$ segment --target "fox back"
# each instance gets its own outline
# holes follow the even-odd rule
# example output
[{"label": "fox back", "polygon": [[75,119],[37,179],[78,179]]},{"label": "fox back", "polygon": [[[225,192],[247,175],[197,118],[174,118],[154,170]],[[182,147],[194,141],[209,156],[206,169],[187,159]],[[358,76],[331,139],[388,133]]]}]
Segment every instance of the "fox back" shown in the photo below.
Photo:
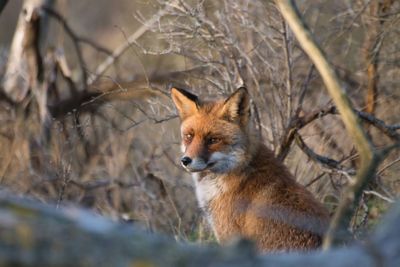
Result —
[{"label": "fox back", "polygon": [[226,99],[208,102],[199,100],[196,96],[182,89],[173,88],[171,92],[172,98],[177,108],[181,120],[182,152],[181,164],[187,171],[191,172],[194,180],[196,193],[199,205],[205,213],[218,241],[223,243],[237,236],[254,240],[259,250],[263,252],[270,252],[296,250],[308,250],[318,248],[321,244],[323,235],[327,227],[329,219],[327,211],[312,195],[305,187],[297,183],[286,167],[274,157],[273,152],[261,143],[252,124],[250,109],[250,99],[246,88],[240,88]]}]

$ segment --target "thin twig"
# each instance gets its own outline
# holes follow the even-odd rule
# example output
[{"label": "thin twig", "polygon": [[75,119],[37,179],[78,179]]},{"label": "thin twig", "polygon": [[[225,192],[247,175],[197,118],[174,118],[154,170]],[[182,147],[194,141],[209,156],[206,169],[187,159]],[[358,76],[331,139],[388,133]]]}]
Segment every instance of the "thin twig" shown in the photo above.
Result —
[{"label": "thin twig", "polygon": [[330,158],[323,156],[320,155],[316,153],[310,148],[306,145],[304,141],[298,132],[294,132],[294,136],[296,143],[299,147],[309,158],[322,165],[323,167],[337,171],[345,172],[349,174],[350,176],[355,175],[355,171],[353,170],[347,170],[342,166],[341,166],[340,162]]},{"label": "thin twig", "polygon": [[400,157],[382,167],[377,173],[378,175],[382,174],[385,170],[389,168],[393,165],[399,162],[400,162]]},{"label": "thin twig", "polygon": [[287,107],[287,120],[290,121],[292,114],[292,89],[293,85],[292,80],[292,67],[291,56],[289,46],[289,34],[288,27],[283,17],[282,18],[282,26],[283,34],[282,32],[285,61],[286,71],[287,72],[286,77],[286,85]]},{"label": "thin twig", "polygon": [[70,180],[70,183],[75,186],[81,189],[86,191],[95,190],[101,188],[108,187],[114,185],[116,185],[122,188],[139,187],[140,187],[140,184],[136,182],[129,182],[129,183],[116,179],[97,179],[99,180],[95,180],[87,182],[83,182],[75,180]]},{"label": "thin twig", "polygon": [[55,18],[63,27],[72,40],[73,45],[76,53],[81,70],[82,78],[82,82],[85,89],[86,89],[87,74],[86,72],[87,66],[83,56],[82,51],[80,44],[80,39],[74,32],[63,17],[63,16],[51,8],[43,7],[43,10],[49,15],[53,18]]},{"label": "thin twig", "polygon": [[318,175],[307,183],[306,185],[305,183],[305,187],[309,187],[310,186],[322,178],[322,177],[327,173],[323,172],[322,173]]},{"label": "thin twig", "polygon": [[164,8],[160,10],[150,19],[143,25],[131,35],[127,38],[126,42],[121,45],[113,51],[112,55],[108,56],[97,68],[94,73],[95,74],[90,75],[89,79],[87,80],[87,84],[93,84],[100,76],[104,74],[113,63],[131,46],[131,44],[135,42],[142,36],[156,23],[160,20],[160,18],[167,14],[171,8],[170,4],[178,2],[175,0],[173,0],[165,4]]},{"label": "thin twig", "polygon": [[62,184],[60,189],[58,198],[56,206],[56,209],[58,209],[60,205],[63,200],[66,188],[68,185],[71,179],[71,165],[69,164],[66,166],[62,166]]},{"label": "thin twig", "polygon": [[381,131],[393,140],[399,142],[400,140],[400,134],[396,132],[400,127],[397,127],[400,125],[386,125],[385,122],[375,117],[371,114],[364,112],[360,111],[356,111],[356,113],[359,117],[359,118],[368,123],[372,125]]},{"label": "thin twig", "polygon": [[148,77],[146,69],[143,63],[138,54],[132,46],[132,44],[129,40],[125,32],[122,28],[118,27],[122,33],[125,39],[125,40],[129,45],[130,49],[135,56],[138,60],[140,66],[142,70],[144,76],[147,83],[148,87],[151,87],[149,77]]},{"label": "thin twig", "polygon": [[[302,109],[304,98],[310,81],[314,70],[314,66],[312,65],[309,70],[307,77],[302,86],[295,113],[293,115],[289,120],[289,123],[285,130],[280,143],[276,152],[277,159],[283,162],[289,153],[290,148],[294,140],[294,135],[295,131],[307,125],[311,120],[307,122],[302,118],[300,117],[300,113]],[[321,117],[325,115],[320,112],[319,116]],[[324,113],[324,111],[321,112]]]},{"label": "thin twig", "polygon": [[298,112],[291,118],[290,123],[286,129],[283,140],[281,141],[281,145],[279,146],[277,154],[277,158],[281,161],[285,159],[289,152],[292,144],[295,138],[296,132],[301,129],[315,120],[323,117],[329,114],[334,114],[335,110],[336,110],[334,106],[328,106],[328,107],[300,117]]},{"label": "thin twig", "polygon": [[[277,153],[277,158],[283,161],[289,152],[291,144],[294,140],[294,136],[297,131],[303,128],[312,122],[328,115],[339,115],[338,109],[334,106],[328,106],[326,107],[308,114],[306,114],[300,117],[293,117],[289,126],[286,130],[285,139],[282,141]],[[359,118],[375,127],[381,131],[386,135],[392,139],[396,141],[400,141],[400,134],[395,131],[400,129],[399,125],[386,125],[384,121],[379,119],[372,115],[362,111],[354,110],[354,111]]]},{"label": "thin twig", "polygon": [[388,197],[384,196],[381,194],[375,191],[371,190],[364,190],[363,193],[369,195],[373,195],[378,197],[390,203],[394,203],[395,201],[392,199]]},{"label": "thin twig", "polygon": [[347,95],[341,86],[334,70],[323,54],[322,50],[318,47],[309,31],[302,20],[295,4],[293,0],[280,0],[276,2],[283,16],[291,28],[303,48],[315,65],[324,81],[326,88],[334,101],[341,115],[341,117],[347,129],[351,135],[360,154],[362,164],[365,165],[371,161],[373,152],[369,139],[359,123],[351,105],[351,103]]},{"label": "thin twig", "polygon": [[342,242],[348,236],[345,229],[348,227],[363,190],[371,179],[375,176],[379,164],[387,154],[387,150],[378,154],[374,149],[368,137],[359,122],[358,118],[353,109],[350,101],[346,93],[341,86],[334,70],[322,51],[316,43],[301,17],[294,0],[276,0],[275,2],[279,8],[281,13],[293,31],[300,44],[315,65],[319,72],[330,95],[334,101],[341,115],[342,120],[348,132],[352,137],[360,157],[360,166],[357,172],[357,177],[349,185],[344,192],[331,222],[323,243],[325,249],[329,248],[333,242]]}]

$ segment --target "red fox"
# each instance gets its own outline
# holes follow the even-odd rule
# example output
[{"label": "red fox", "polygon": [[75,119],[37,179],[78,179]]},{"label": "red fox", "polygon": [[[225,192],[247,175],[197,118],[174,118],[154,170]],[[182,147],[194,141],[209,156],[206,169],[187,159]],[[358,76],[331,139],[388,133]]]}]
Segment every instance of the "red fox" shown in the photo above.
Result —
[{"label": "red fox", "polygon": [[226,99],[214,101],[200,101],[196,95],[182,89],[172,88],[171,93],[173,101],[178,111],[181,121],[182,148],[183,154],[181,161],[182,166],[193,175],[196,193],[199,205],[205,213],[218,242],[223,243],[237,236],[243,237],[255,241],[257,248],[262,252],[272,252],[300,250],[304,251],[317,248],[321,245],[323,235],[329,222],[328,211],[302,185],[298,184],[288,170],[259,139],[252,125],[250,110],[250,96],[245,88],[241,87]]}]

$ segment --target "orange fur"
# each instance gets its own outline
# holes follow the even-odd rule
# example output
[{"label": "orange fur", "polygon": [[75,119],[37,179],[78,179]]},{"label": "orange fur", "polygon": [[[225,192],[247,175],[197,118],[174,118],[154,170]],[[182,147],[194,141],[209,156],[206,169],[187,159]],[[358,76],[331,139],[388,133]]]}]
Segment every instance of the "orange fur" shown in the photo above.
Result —
[{"label": "orange fur", "polygon": [[182,164],[189,171],[193,173],[197,197],[201,208],[205,211],[218,241],[223,243],[237,236],[248,238],[254,240],[259,250],[265,252],[296,250],[308,250],[320,247],[329,219],[327,211],[302,185],[298,184],[285,166],[275,158],[272,152],[253,134],[255,131],[251,124],[249,97],[246,89],[240,88],[227,99],[210,102],[202,102],[195,96],[182,89],[173,88],[171,92],[172,98],[179,112],[181,118],[182,146],[184,154],[182,158]]}]

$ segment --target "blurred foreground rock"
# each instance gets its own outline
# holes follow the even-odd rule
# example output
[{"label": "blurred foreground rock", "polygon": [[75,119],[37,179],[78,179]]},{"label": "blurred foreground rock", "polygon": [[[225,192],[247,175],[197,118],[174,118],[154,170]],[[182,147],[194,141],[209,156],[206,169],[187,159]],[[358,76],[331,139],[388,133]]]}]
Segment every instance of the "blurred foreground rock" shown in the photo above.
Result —
[{"label": "blurred foreground rock", "polygon": [[179,243],[165,237],[147,234],[131,225],[116,223],[85,210],[74,207],[64,207],[57,210],[54,205],[43,204],[31,199],[16,196],[0,190],[0,266],[325,266],[400,266],[400,232],[398,228],[400,221],[400,203],[395,204],[370,238],[362,244],[356,244],[340,249],[335,249],[325,252],[316,252],[308,254],[285,254],[258,256],[247,242],[240,242],[234,246],[223,248],[212,246],[201,246]]}]

